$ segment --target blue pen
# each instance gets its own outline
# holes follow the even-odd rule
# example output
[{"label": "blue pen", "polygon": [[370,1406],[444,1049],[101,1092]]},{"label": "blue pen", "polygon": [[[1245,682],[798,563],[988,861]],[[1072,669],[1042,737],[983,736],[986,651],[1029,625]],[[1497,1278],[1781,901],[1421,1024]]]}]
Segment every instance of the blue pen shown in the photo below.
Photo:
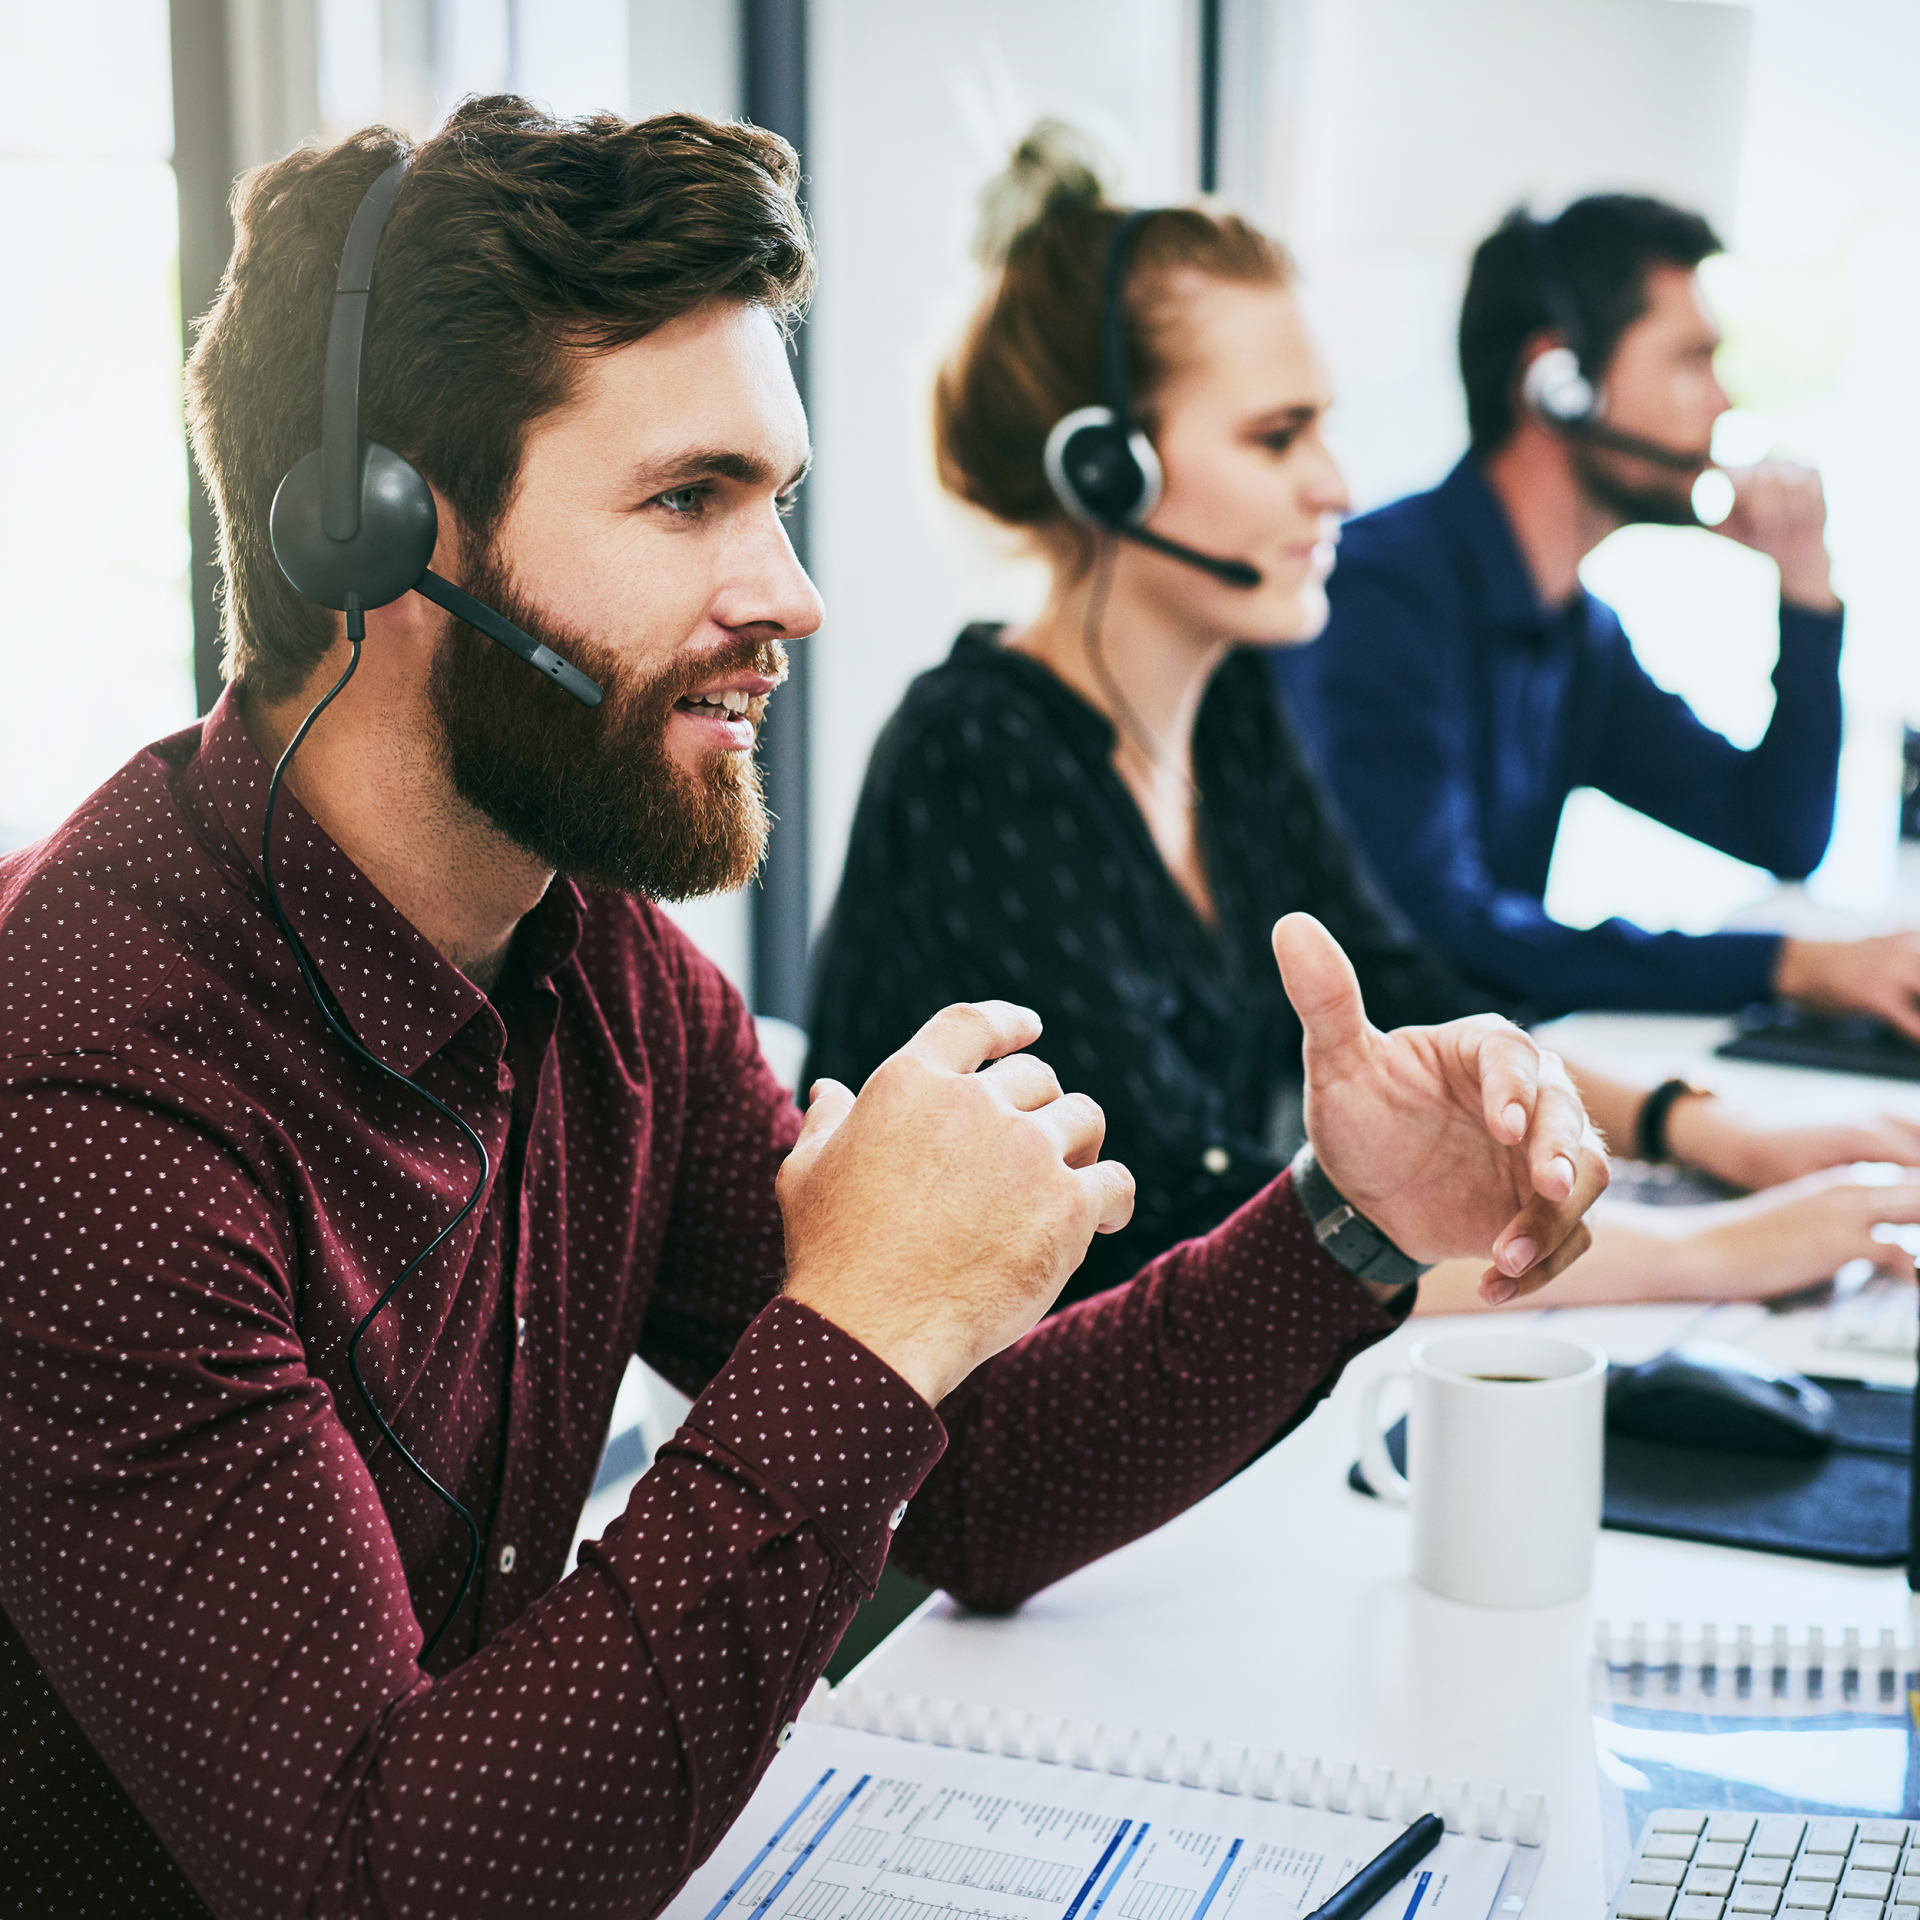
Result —
[{"label": "blue pen", "polygon": [[1307,1920],[1361,1920],[1386,1893],[1437,1846],[1444,1833],[1444,1823],[1438,1815],[1430,1813],[1419,1818],[1334,1893]]}]

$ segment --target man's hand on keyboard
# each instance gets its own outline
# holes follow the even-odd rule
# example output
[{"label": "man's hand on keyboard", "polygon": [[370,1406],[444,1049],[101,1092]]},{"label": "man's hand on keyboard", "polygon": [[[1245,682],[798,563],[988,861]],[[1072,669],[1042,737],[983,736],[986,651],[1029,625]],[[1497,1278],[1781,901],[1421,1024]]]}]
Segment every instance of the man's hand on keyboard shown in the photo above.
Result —
[{"label": "man's hand on keyboard", "polygon": [[1848,941],[1812,941],[1788,937],[1781,941],[1773,981],[1777,997],[1830,1013],[1864,1012],[1876,1015],[1911,1040],[1920,1041],[1920,932],[1907,931]]},{"label": "man's hand on keyboard", "polygon": [[1272,938],[1285,985],[1305,1032],[1307,1132],[1326,1175],[1343,1196],[1413,1259],[1428,1262],[1463,1256],[1494,1261],[1481,1281],[1481,1297],[1493,1305],[1542,1286],[1586,1249],[1591,1237],[1582,1217],[1608,1182],[1604,1152],[1561,1061],[1520,1028],[1493,1015],[1382,1033],[1367,1022],[1358,982],[1343,951],[1319,923],[1303,913],[1280,920]]}]

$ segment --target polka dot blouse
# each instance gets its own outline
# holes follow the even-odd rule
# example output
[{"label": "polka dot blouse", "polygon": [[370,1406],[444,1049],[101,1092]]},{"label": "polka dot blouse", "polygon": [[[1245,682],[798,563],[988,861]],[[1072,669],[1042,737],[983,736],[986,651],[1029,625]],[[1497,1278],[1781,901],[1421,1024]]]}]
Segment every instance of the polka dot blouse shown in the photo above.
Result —
[{"label": "polka dot blouse", "polygon": [[[730,987],[656,911],[558,883],[520,930],[502,983],[485,997],[406,923],[294,803],[275,828],[287,904],[350,1024],[383,1060],[416,1075],[478,1128],[495,1169],[478,1208],[362,1340],[362,1368],[399,1437],[472,1509],[484,1533],[480,1577],[424,1669],[419,1654],[465,1570],[465,1530],[384,1445],[347,1376],[345,1338],[405,1259],[453,1214],[475,1175],[470,1150],[429,1106],[357,1064],[319,1022],[267,912],[256,861],[267,770],[228,701],[206,723],[141,753],[49,839],[0,863],[0,1911],[40,1916],[645,1915],[654,1912],[726,1830],[887,1554],[980,1607],[1000,1609],[1181,1510],[1276,1440],[1391,1317],[1318,1251],[1284,1180],[1123,1287],[1049,1320],[933,1411],[861,1345],[779,1293],[783,1250],[773,1177],[799,1126]],[[698,1399],[616,1523],[561,1577],[628,1356],[637,1351]]]},{"label": "polka dot blouse", "polygon": [[918,678],[876,744],[854,822],[841,888],[817,961],[805,1085],[825,1074],[857,1087],[904,1034],[951,1001],[999,995],[1035,1008],[1046,1025],[1035,1051],[1106,1112],[1107,1150],[1135,1173],[1137,1209],[1125,1232],[1096,1241],[1065,1299],[1119,1282],[1160,1249],[1207,1230],[1271,1179],[1299,1142],[1278,1137],[1299,1108],[1302,1034],[1271,957],[1270,929],[1287,911],[1308,910],[1327,926],[1353,959],[1371,1017],[1382,1028],[1449,1020],[1484,1008],[1435,953],[1414,939],[1373,885],[1280,711],[1257,651],[1230,654],[1212,680],[1197,717],[1193,747],[1199,833],[1219,925],[1204,924],[1167,870],[1132,796],[1113,768],[1114,727],[1037,659],[999,645],[999,629],[982,625],[962,632],[947,662]]}]

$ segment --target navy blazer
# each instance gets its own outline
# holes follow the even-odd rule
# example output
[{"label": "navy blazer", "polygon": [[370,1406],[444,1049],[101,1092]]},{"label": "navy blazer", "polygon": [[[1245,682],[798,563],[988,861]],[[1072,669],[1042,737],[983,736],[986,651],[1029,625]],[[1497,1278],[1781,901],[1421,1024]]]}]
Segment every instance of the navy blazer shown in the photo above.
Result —
[{"label": "navy blazer", "polygon": [[1550,919],[1542,902],[1562,809],[1572,789],[1589,785],[1689,836],[1787,878],[1802,878],[1820,862],[1832,830],[1841,734],[1840,617],[1782,604],[1774,715],[1760,743],[1740,750],[1644,672],[1613,610],[1583,590],[1558,609],[1541,603],[1503,510],[1472,455],[1439,486],[1349,522],[1329,586],[1331,621],[1318,643],[1265,656],[1377,876],[1412,922],[1474,983],[1552,1014],[1582,1006],[1720,1012],[1769,996],[1779,936],[1742,932],[1698,936],[1648,931],[1619,918],[1582,930]]}]

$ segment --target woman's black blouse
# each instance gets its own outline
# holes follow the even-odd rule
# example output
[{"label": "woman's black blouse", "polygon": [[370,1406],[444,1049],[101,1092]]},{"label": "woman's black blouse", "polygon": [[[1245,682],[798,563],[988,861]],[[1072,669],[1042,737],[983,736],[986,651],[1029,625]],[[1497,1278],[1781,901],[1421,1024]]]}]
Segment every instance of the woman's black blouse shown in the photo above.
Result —
[{"label": "woman's black blouse", "polygon": [[1352,958],[1372,1021],[1382,1028],[1454,1018],[1486,1005],[1408,932],[1370,880],[1278,707],[1269,679],[1251,651],[1231,654],[1214,675],[1198,715],[1192,750],[1201,847],[1220,925],[1207,929],[1171,876],[1112,760],[1114,728],[1039,661],[999,645],[997,627],[965,629],[945,664],[919,676],[877,741],[858,806],[839,895],[816,960],[806,1079],[830,1076],[854,1087],[943,1005],[997,996],[1033,1007],[1046,1025],[1036,1049],[1068,1088],[1092,1095],[1107,1114],[1106,1152],[1133,1169],[1138,1199],[1130,1227],[1096,1241],[1062,1301],[1112,1286],[1177,1241],[1209,1230],[1279,1170],[1273,1116],[1300,1079],[1301,1030],[1281,987],[1269,943],[1275,919],[1297,908],[1318,916]]}]

